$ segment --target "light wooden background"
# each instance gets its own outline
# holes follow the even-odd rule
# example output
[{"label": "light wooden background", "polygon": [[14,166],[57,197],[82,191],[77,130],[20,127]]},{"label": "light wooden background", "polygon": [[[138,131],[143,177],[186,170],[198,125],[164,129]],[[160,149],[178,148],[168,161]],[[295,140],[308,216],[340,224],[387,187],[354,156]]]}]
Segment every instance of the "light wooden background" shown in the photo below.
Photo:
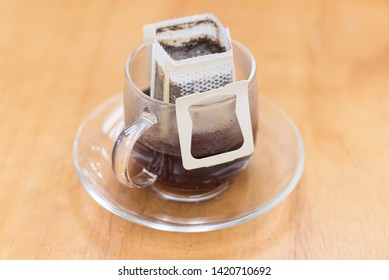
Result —
[{"label": "light wooden background", "polygon": [[[389,1],[249,1],[245,0],[233,1],[148,1],[22,1],[0,0],[0,259],[389,259]],[[136,225],[110,214],[89,197],[76,176],[72,161],[72,141],[80,122],[99,104],[123,88],[123,62],[135,46],[142,41],[142,24],[196,13],[213,12],[225,26],[230,27],[232,36],[249,47],[257,60],[260,93],[275,102],[292,116],[301,130],[306,147],[306,166],[300,183],[292,195],[270,212],[252,221],[233,228],[207,233],[175,233],[163,232]]]}]

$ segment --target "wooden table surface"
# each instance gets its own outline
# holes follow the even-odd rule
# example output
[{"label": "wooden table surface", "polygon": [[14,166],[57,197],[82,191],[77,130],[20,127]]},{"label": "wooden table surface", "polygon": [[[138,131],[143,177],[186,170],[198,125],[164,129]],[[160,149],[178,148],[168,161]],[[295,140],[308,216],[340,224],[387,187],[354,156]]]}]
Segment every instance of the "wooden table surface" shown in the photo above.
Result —
[{"label": "wooden table surface", "polygon": [[[389,259],[389,1],[213,1],[149,1],[21,1],[1,0],[0,5],[0,259]],[[89,196],[78,179],[72,162],[72,142],[80,122],[97,106],[114,94],[122,90],[124,61],[134,47],[142,41],[142,28],[145,23],[211,11],[231,30],[232,37],[245,44],[257,59],[260,94],[269,98],[290,114],[300,128],[306,148],[306,161],[302,178],[294,192],[273,210],[251,221],[232,228],[206,233],[174,233],[155,230],[131,223],[106,211]]]}]

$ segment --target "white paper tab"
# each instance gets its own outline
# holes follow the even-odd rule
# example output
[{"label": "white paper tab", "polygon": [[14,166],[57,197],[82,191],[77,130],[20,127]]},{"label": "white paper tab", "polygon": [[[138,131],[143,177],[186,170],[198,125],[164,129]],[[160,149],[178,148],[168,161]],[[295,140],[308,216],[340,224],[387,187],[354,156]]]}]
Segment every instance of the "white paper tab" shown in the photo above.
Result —
[{"label": "white paper tab", "polygon": [[[184,168],[188,170],[204,167],[208,167],[227,162],[250,155],[254,150],[254,144],[251,121],[248,94],[248,80],[244,80],[229,84],[221,88],[202,93],[197,93],[178,98],[176,101],[176,114],[179,137],[181,153]],[[224,97],[232,96],[236,95],[236,104],[235,111],[243,137],[243,145],[238,149],[215,155],[202,158],[194,158],[191,152],[193,123],[189,111],[189,107],[200,102],[205,102],[211,98]],[[210,118],[212,115],[212,111],[209,112]]]}]

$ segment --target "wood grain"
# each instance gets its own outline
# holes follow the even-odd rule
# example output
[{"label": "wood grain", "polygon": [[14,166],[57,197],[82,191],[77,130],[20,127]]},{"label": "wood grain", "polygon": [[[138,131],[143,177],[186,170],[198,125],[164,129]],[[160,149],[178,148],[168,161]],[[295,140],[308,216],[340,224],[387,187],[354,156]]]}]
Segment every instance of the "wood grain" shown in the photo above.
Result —
[{"label": "wood grain", "polygon": [[[21,1],[1,0],[0,6],[0,259],[389,259],[389,179],[388,175],[389,150],[389,3],[385,1],[247,1],[107,1]],[[123,88],[123,63],[134,47],[142,41],[142,24],[195,13],[214,12],[224,25],[230,27],[232,36],[250,48],[257,60],[260,94],[268,97],[290,114],[301,130],[306,148],[306,164],[301,182],[291,196],[269,213],[250,222],[228,229],[205,233],[174,233],[158,231],[133,224],[109,213],[90,198],[77,178],[72,161],[72,141],[79,124],[93,108]]]}]

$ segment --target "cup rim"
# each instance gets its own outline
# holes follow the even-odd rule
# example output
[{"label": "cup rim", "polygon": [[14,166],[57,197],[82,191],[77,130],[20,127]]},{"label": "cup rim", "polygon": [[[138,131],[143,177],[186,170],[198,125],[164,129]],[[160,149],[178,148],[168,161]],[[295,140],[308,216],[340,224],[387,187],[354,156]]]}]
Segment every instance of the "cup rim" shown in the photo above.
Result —
[{"label": "cup rim", "polygon": [[[125,67],[125,77],[127,82],[137,95],[148,102],[154,103],[160,106],[170,107],[171,108],[175,108],[176,105],[171,103],[167,103],[157,99],[152,98],[146,94],[140,89],[139,89],[131,78],[129,71],[129,66],[131,62],[134,58],[137,53],[144,48],[152,43],[152,40],[148,40],[138,45],[131,53],[126,60]],[[252,63],[251,64],[250,74],[248,80],[248,86],[250,87],[253,82],[254,82],[256,73],[256,61],[254,57],[247,47],[241,43],[235,40],[231,40],[234,47],[238,47],[242,51],[243,51]],[[235,97],[231,96],[226,97],[204,105],[207,106],[216,103],[222,102],[230,99]],[[205,106],[203,105],[196,105],[199,106]]]}]

